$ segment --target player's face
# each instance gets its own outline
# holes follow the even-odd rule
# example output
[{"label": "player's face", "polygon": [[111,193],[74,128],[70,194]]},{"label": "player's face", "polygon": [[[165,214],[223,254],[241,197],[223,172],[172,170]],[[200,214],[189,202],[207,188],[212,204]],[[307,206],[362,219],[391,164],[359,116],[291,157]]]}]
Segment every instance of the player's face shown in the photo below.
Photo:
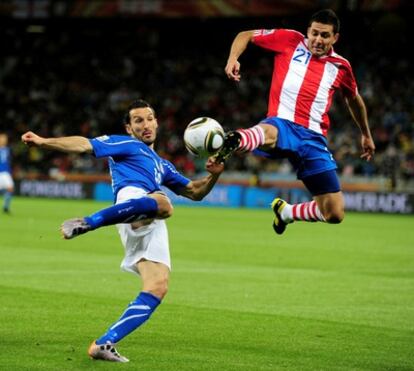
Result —
[{"label": "player's face", "polygon": [[6,135],[4,134],[0,134],[0,147],[5,147],[7,145],[8,141],[8,139]]},{"label": "player's face", "polygon": [[152,109],[148,107],[142,108],[134,108],[129,112],[130,116],[130,123],[126,125],[126,129],[127,133],[140,140],[148,145],[152,145],[156,139],[157,127],[158,127],[157,120],[154,113]]},{"label": "player's face", "polygon": [[335,34],[333,30],[333,25],[319,23],[313,21],[307,31],[308,43],[308,48],[313,55],[318,57],[326,55],[337,40],[339,36],[338,32]]}]

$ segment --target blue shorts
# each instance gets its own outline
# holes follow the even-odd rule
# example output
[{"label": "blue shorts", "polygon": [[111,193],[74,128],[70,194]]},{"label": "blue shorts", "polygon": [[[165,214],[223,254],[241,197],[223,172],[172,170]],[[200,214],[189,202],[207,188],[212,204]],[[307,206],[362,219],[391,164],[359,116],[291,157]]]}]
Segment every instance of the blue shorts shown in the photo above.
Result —
[{"label": "blue shorts", "polygon": [[[337,165],[331,153],[327,147],[327,141],[324,136],[304,127],[287,120],[274,117],[268,117],[260,123],[274,125],[278,130],[278,136],[276,148],[267,151],[255,150],[255,154],[274,159],[287,158],[295,169],[298,179],[302,179],[318,174],[328,172],[337,169]],[[339,187],[339,180],[336,184],[331,186],[332,190]]]}]

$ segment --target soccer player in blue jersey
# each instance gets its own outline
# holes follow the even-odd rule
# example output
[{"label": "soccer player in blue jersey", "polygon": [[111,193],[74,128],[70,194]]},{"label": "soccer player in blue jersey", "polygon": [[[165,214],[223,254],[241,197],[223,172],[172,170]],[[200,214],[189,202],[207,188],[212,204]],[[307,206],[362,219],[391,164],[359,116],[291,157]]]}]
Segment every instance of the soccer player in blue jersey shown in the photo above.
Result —
[{"label": "soccer player in blue jersey", "polygon": [[116,204],[84,218],[72,219],[63,223],[62,230],[65,238],[71,238],[102,226],[116,223],[125,251],[125,256],[121,264],[122,269],[139,275],[142,280],[142,289],[138,296],[131,302],[118,320],[99,338],[90,345],[88,353],[91,358],[125,363],[129,360],[118,353],[114,345],[145,322],[159,305],[166,294],[171,269],[167,228],[164,219],[172,215],[172,207],[168,197],[160,191],[162,185],[181,195],[194,200],[200,200],[208,194],[218,179],[224,167],[209,158],[206,163],[207,176],[197,180],[191,180],[178,173],[173,164],[157,155],[154,148],[158,124],[154,109],[146,101],[138,100],[129,105],[124,121],[126,131],[128,135],[112,135],[89,139],[78,136],[55,138],[43,138],[31,132],[24,133],[21,140],[29,145],[33,145],[43,148],[71,153],[89,153],[95,156],[108,158]]},{"label": "soccer player in blue jersey", "polygon": [[10,213],[10,205],[12,197],[14,190],[14,182],[11,173],[11,154],[10,149],[8,146],[8,136],[4,133],[0,133],[0,193],[4,194],[3,209],[4,213]]}]

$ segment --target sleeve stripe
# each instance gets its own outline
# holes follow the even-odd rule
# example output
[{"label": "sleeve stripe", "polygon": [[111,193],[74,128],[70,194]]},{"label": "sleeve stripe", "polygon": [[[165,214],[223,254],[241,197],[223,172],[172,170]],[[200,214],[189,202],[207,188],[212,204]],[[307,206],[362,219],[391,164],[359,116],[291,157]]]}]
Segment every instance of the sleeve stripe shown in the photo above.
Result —
[{"label": "sleeve stripe", "polygon": [[137,141],[134,140],[126,140],[128,141],[123,141],[114,143],[110,142],[100,142],[105,144],[108,145],[112,145],[112,146],[124,144],[129,143],[133,143]]}]

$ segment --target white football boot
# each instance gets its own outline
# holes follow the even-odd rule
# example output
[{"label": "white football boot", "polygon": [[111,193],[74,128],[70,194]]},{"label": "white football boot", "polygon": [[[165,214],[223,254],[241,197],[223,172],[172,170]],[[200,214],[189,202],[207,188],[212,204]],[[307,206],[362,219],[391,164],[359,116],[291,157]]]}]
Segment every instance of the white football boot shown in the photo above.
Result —
[{"label": "white football boot", "polygon": [[73,218],[75,219],[70,219],[63,222],[61,226],[60,230],[65,240],[66,239],[71,239],[92,230],[91,226],[87,223],[86,223],[84,219],[80,218]]},{"label": "white football boot", "polygon": [[98,345],[93,341],[89,347],[88,352],[89,357],[96,360],[103,360],[115,362],[120,362],[124,363],[129,362],[129,359],[119,354],[112,343],[108,342],[106,344]]}]

